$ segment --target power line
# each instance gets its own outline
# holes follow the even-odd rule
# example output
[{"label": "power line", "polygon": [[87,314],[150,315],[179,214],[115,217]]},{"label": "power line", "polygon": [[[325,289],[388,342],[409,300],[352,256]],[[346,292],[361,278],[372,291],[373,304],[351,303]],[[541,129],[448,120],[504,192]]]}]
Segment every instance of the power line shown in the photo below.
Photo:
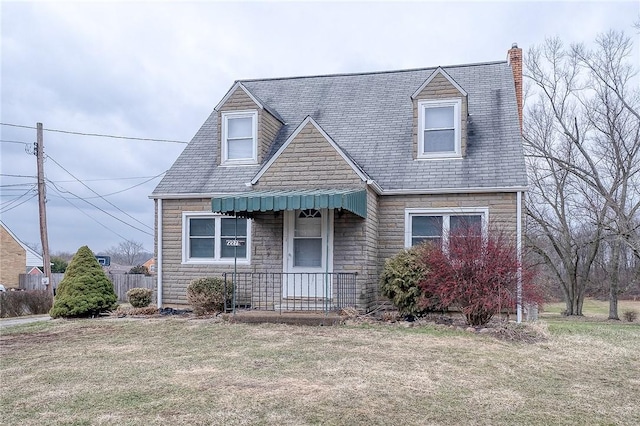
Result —
[{"label": "power line", "polygon": [[103,224],[93,217],[84,211],[74,204],[68,199],[58,192],[57,187],[52,189],[57,192],[61,196],[59,197],[65,200],[65,201],[85,215],[97,223],[104,228],[126,241],[128,240],[127,238],[121,235],[112,229]]},{"label": "power line", "polygon": [[[54,190],[56,190],[62,198],[67,199],[60,192],[64,192],[74,196],[77,199],[83,201],[88,204],[109,216],[126,225],[150,236],[153,236],[153,234],[146,231],[128,223],[105,210],[98,206],[92,203],[86,199],[77,195],[74,193],[65,189],[61,189],[56,185],[51,182],[49,182],[53,184]],[[146,225],[145,226],[152,229]]]},{"label": "power line", "polygon": [[[142,141],[162,142],[171,143],[188,144],[188,142],[175,140],[165,139],[145,138],[114,135],[93,133],[81,132],[64,130],[56,129],[46,129],[45,127],[44,131],[83,136],[101,137],[108,138]],[[31,129],[36,129],[36,127],[30,126],[20,125],[9,123],[0,123],[0,125],[8,126],[13,127]]]},{"label": "power line", "polygon": [[[110,178],[88,179],[84,179],[85,182],[109,181],[122,180],[150,179],[151,180],[160,176],[165,173],[167,172],[165,171],[155,176],[128,177],[114,178]],[[59,183],[63,183],[76,182],[76,180],[56,180],[53,182]]]},{"label": "power line", "polygon": [[8,202],[8,204],[0,208],[0,213],[5,213],[16,208],[25,203],[36,197],[39,194],[35,193],[30,197],[26,199],[18,204],[14,205],[11,205],[32,191],[32,189],[31,189],[19,197]]},{"label": "power line", "polygon": [[[159,177],[165,173],[166,172],[163,172],[159,174],[144,181],[130,187],[121,190],[106,194],[101,195],[99,198],[110,196],[124,192],[145,184]],[[89,198],[97,198],[99,197],[86,197]]]},{"label": "power line", "polygon": [[[101,198],[105,197],[110,196],[124,192],[145,184],[163,175],[166,172],[163,172],[146,180],[137,184],[115,192],[99,195],[92,197],[84,197],[84,199],[90,199]],[[54,185],[65,182],[67,183],[72,182],[76,182],[76,180],[72,181],[54,181],[47,179],[48,182]],[[63,192],[69,192],[65,190],[61,192]],[[57,189],[61,191],[60,188]],[[102,180],[104,179],[99,179]]]},{"label": "power line", "polygon": [[32,143],[22,141],[8,140],[0,140],[1,143],[9,143],[18,144],[31,145]]},{"label": "power line", "polygon": [[46,157],[50,159],[72,177],[100,198],[107,202],[110,205],[130,218],[144,226],[153,231],[153,228],[147,225],[140,221],[121,209],[111,202],[106,199],[91,188],[79,179],[65,168],[53,158],[49,156]]},{"label": "power line", "polygon": [[36,178],[36,176],[32,175],[24,175],[10,174],[6,174],[0,173],[0,176],[13,177],[30,178]]}]

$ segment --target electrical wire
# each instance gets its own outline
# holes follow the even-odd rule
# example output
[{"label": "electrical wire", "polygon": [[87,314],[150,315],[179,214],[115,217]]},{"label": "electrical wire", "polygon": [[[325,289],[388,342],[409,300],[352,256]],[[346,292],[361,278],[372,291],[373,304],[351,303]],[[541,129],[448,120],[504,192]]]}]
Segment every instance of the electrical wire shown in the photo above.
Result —
[{"label": "electrical wire", "polygon": [[37,196],[37,192],[35,193],[30,197],[26,199],[18,204],[14,205],[11,205],[24,196],[28,194],[28,193],[32,191],[30,190],[21,196],[9,202],[9,204],[4,206],[0,208],[0,213],[5,213],[16,208],[25,203],[29,201]]},{"label": "electrical wire", "polygon": [[[55,163],[55,164],[88,189],[100,198],[119,211],[140,224],[146,227],[153,232],[153,228],[140,221],[129,214],[99,194],[70,172],[59,163],[55,159],[50,156],[46,157]],[[153,234],[148,234],[151,235]]]},{"label": "electrical wire", "polygon": [[[104,228],[121,238],[125,241],[129,240],[109,227],[103,224],[93,217],[81,209],[64,196],[62,194],[58,193],[61,199],[62,198],[63,199],[72,206],[91,219],[97,223]],[[52,187],[53,191],[58,192],[57,188],[53,188]]]},{"label": "electrical wire", "polygon": [[[130,187],[121,190],[106,194],[103,194],[100,198],[110,196],[124,192],[145,184],[161,176],[167,172],[163,172],[159,174],[144,181]],[[88,198],[97,198],[99,197],[85,197]]]},{"label": "electrical wire", "polygon": [[[121,180],[125,180],[148,179],[153,179],[161,175],[166,172],[166,171],[154,176],[149,176],[133,177],[111,178],[88,179],[83,180],[86,182],[109,181]],[[76,182],[76,180],[55,180],[55,183],[63,183]]]},{"label": "electrical wire", "polygon": [[24,141],[6,140],[0,140],[0,143],[5,143],[22,144],[27,145],[27,146],[32,144],[33,143],[24,142]]},{"label": "electrical wire", "polygon": [[[88,204],[111,217],[124,224],[130,227],[148,235],[153,237],[153,234],[146,231],[128,223],[112,214],[103,209],[84,198],[79,196],[74,193],[63,188],[63,189],[58,188],[58,186],[52,183],[53,187],[55,188],[56,192],[58,192],[62,198],[66,198],[60,192],[64,192],[74,196],[77,199],[83,201]],[[148,228],[153,229],[146,225]]]},{"label": "electrical wire", "polygon": [[[92,133],[81,132],[64,130],[43,128],[43,131],[53,132],[74,135],[87,136],[120,139],[128,140],[145,141],[160,142],[171,143],[188,144],[188,142],[175,140],[165,139],[145,138],[135,137],[131,137],[115,135]],[[9,123],[0,123],[0,125],[8,126],[13,127],[31,129],[36,129],[36,127],[30,126],[20,125]]]},{"label": "electrical wire", "polygon": [[37,179],[35,178],[38,178],[34,175],[24,175],[10,174],[6,174],[0,173],[0,176],[11,177],[31,178]]}]

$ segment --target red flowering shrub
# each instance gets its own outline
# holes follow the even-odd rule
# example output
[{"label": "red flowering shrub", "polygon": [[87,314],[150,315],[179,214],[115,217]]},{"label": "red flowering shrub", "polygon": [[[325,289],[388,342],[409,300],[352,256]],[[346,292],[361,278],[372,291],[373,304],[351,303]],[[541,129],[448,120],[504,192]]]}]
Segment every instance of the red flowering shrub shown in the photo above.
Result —
[{"label": "red flowering shrub", "polygon": [[434,302],[440,307],[459,307],[469,325],[476,326],[487,324],[493,316],[505,308],[513,309],[517,301],[517,288],[520,273],[522,278],[523,301],[540,302],[541,298],[537,294],[532,284],[533,273],[530,268],[521,268],[513,238],[507,238],[503,233],[491,232],[484,237],[480,237],[478,228],[469,227],[458,231],[444,239],[443,247],[435,247],[423,253],[422,260],[428,272],[419,283],[425,294],[433,294],[434,301],[424,301],[428,304]]}]

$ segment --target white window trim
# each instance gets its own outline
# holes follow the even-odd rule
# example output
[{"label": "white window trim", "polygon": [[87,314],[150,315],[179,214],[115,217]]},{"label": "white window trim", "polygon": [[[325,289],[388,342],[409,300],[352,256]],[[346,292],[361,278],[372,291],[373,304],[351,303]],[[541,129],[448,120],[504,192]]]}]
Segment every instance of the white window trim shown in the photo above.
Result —
[{"label": "white window trim", "polygon": [[[461,129],[462,125],[461,120],[461,99],[440,99],[436,100],[422,100],[418,102],[418,136],[417,159],[458,159],[462,158],[461,139]],[[442,107],[449,107],[454,106],[454,151],[445,152],[424,153],[424,126],[425,110],[429,108]]]},{"label": "white window trim", "polygon": [[411,220],[413,216],[443,216],[443,245],[446,249],[447,244],[446,237],[449,230],[449,222],[450,216],[477,215],[482,215],[482,231],[484,238],[488,235],[489,207],[461,207],[457,208],[405,208],[405,248],[412,248]]},{"label": "white window trim", "polygon": [[[235,217],[207,212],[182,212],[182,264],[203,264],[234,265],[234,258],[220,258],[221,248],[221,237],[220,233],[221,227],[221,221],[218,219],[229,218],[233,219]],[[215,222],[215,250],[216,257],[212,258],[189,258],[189,218],[208,218],[217,219]],[[251,233],[252,225],[252,220],[247,219],[247,225],[246,248],[247,258],[237,258],[237,265],[250,265],[251,259],[251,243],[252,237]]]},{"label": "white window trim", "polygon": [[[257,164],[257,120],[258,114],[256,110],[242,110],[244,111],[222,112],[221,115],[222,121],[221,152],[221,163],[224,165],[238,165]],[[235,118],[243,118],[248,117],[252,118],[252,136],[253,140],[252,157],[244,159],[228,159],[228,153],[227,138],[228,120]]]}]

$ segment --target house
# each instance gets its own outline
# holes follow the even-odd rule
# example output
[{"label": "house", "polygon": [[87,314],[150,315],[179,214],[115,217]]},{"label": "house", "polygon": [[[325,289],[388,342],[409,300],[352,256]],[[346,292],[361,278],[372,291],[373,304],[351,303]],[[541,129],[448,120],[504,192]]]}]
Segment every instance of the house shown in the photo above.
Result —
[{"label": "house", "polygon": [[521,134],[522,106],[522,51],[514,44],[505,61],[396,71],[236,81],[150,196],[155,201],[158,304],[178,305],[186,303],[186,288],[193,278],[222,275],[236,283],[235,304],[258,309],[330,309],[353,305],[361,309],[370,309],[378,300],[378,278],[386,260],[405,248],[426,240],[446,245],[446,232],[468,222],[486,230],[493,225],[513,234],[520,245],[522,236],[522,202],[527,180]]},{"label": "house", "polygon": [[142,266],[146,267],[149,272],[151,275],[155,275],[155,259],[153,258],[151,258],[142,264]]},{"label": "house", "polygon": [[28,269],[27,274],[28,275],[34,275],[38,276],[40,275],[44,275],[43,271],[38,267],[35,267],[35,266]]},{"label": "house", "polygon": [[43,260],[41,255],[36,252],[21,241],[17,237],[4,223],[0,221],[0,283],[9,288],[19,288],[19,274],[31,273],[34,268],[43,268]]}]

